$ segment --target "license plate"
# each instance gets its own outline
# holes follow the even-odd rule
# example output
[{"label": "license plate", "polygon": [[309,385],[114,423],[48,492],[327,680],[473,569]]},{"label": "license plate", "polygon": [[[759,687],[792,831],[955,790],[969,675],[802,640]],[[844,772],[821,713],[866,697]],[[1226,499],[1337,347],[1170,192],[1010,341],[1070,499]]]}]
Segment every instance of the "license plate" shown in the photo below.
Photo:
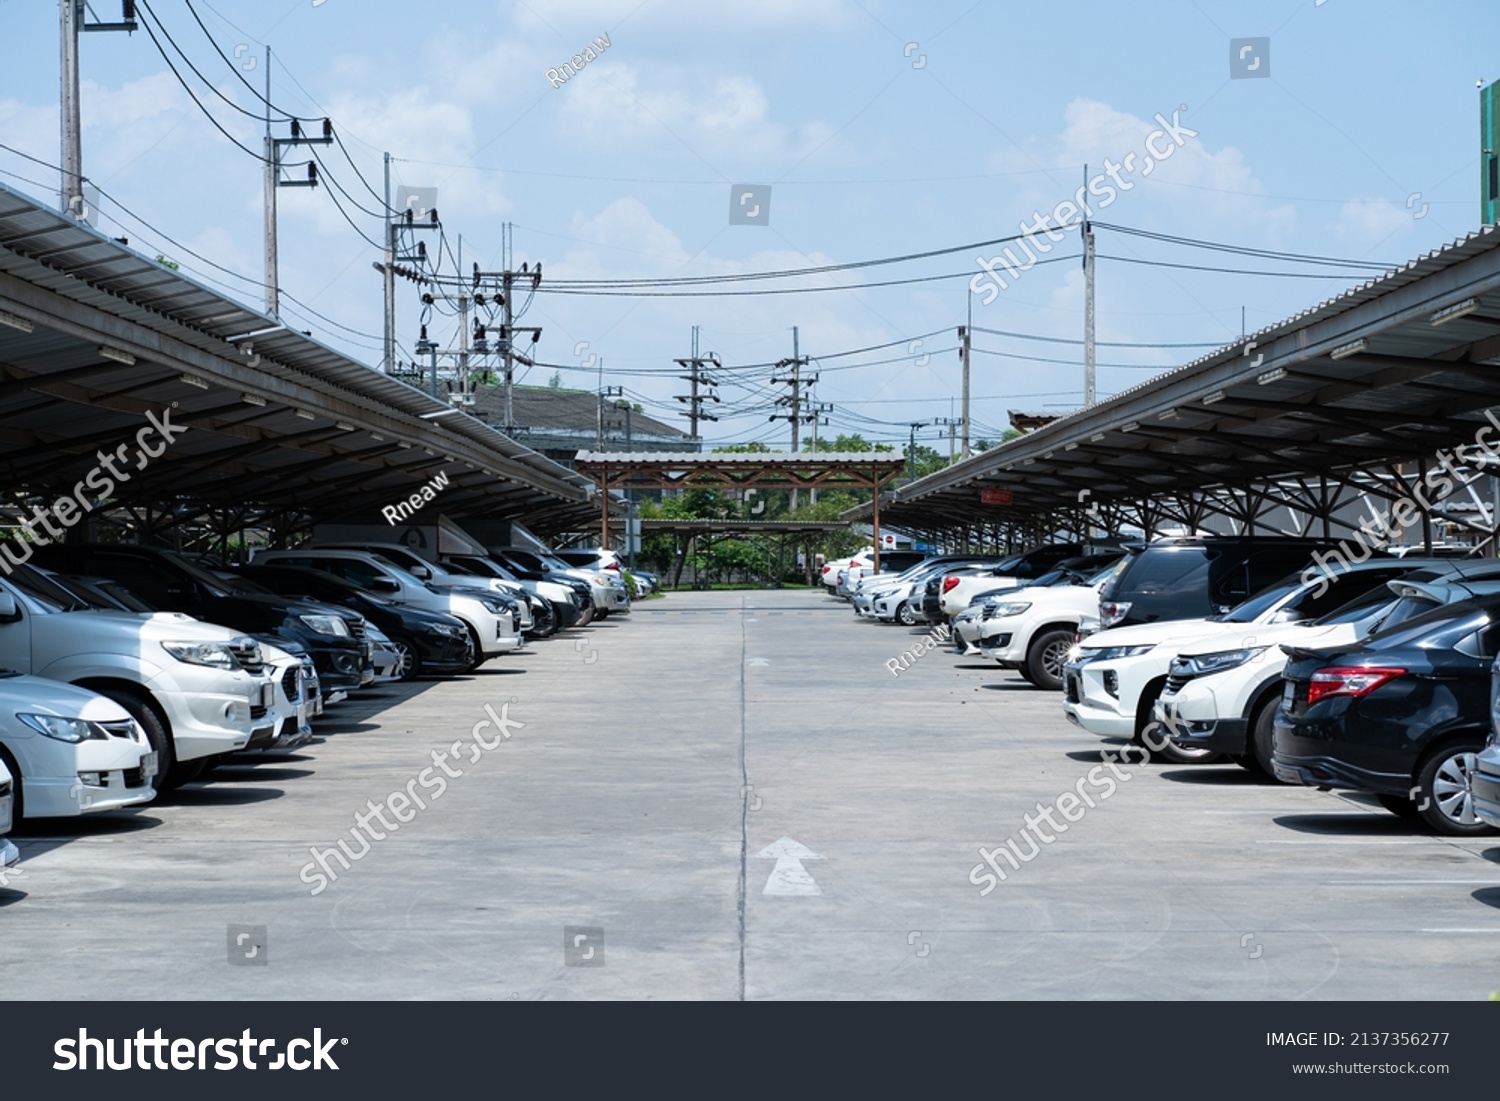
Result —
[{"label": "license plate", "polygon": [[157,775],[159,767],[159,754],[155,751],[151,751],[142,757],[140,765],[143,779],[148,780]]},{"label": "license plate", "polygon": [[276,692],[274,683],[269,682],[261,686],[261,704],[263,707],[270,708],[274,706],[276,702]]}]

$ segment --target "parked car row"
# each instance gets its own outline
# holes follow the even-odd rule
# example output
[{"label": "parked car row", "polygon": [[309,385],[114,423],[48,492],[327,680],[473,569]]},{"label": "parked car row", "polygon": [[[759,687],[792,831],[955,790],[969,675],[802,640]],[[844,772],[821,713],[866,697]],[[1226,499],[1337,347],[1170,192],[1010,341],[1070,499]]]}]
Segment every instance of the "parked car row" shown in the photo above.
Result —
[{"label": "parked car row", "polygon": [[4,834],[20,819],[75,816],[139,805],[240,751],[292,748],[312,737],[312,720],[352,692],[383,681],[468,672],[535,639],[631,609],[623,577],[605,570],[573,566],[540,549],[499,547],[487,553],[423,557],[404,545],[341,542],[259,552],[248,565],[231,569],[207,557],[148,547],[108,544],[41,545],[0,579],[0,869],[19,858]]},{"label": "parked car row", "polygon": [[1163,539],[1123,548],[1054,544],[1005,559],[981,555],[935,555],[899,574],[862,578],[848,597],[859,616],[904,623],[940,621],[950,624],[955,653],[989,657],[1042,689],[1061,690],[1064,714],[1072,723],[1104,738],[1129,740],[1158,760],[1194,764],[1233,763],[1286,783],[1363,792],[1388,809],[1441,834],[1486,834],[1500,826],[1500,563],[1446,555],[1378,555],[1329,570],[1319,566],[1333,548],[1327,541],[1273,537]]}]

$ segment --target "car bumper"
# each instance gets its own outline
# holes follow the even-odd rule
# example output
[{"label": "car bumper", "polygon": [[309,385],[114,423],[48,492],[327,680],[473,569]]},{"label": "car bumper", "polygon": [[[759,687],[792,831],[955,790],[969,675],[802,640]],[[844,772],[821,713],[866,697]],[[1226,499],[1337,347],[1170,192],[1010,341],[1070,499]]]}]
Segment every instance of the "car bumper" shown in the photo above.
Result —
[{"label": "car bumper", "polygon": [[1090,691],[1091,686],[1082,675],[1077,666],[1069,665],[1064,670],[1064,708],[1069,721],[1101,737],[1134,738],[1136,723],[1134,714],[1122,714],[1119,710],[1119,701]]},{"label": "car bumper", "polygon": [[275,687],[268,678],[255,683],[256,696],[248,697],[244,688],[231,692],[167,690],[152,684],[147,685],[168,718],[176,760],[186,761],[228,753],[245,748],[253,737],[263,730],[275,728],[274,706],[268,707],[262,703],[261,684]]},{"label": "car bumper", "polygon": [[1315,787],[1347,789],[1379,794],[1409,795],[1412,787],[1411,775],[1382,773],[1364,769],[1337,758],[1325,756],[1291,756],[1277,752],[1272,755],[1272,769],[1276,779],[1286,783]]},{"label": "car bumper", "polygon": [[1481,754],[1478,766],[1470,778],[1470,787],[1476,815],[1491,825],[1500,827],[1500,756],[1493,749]]}]

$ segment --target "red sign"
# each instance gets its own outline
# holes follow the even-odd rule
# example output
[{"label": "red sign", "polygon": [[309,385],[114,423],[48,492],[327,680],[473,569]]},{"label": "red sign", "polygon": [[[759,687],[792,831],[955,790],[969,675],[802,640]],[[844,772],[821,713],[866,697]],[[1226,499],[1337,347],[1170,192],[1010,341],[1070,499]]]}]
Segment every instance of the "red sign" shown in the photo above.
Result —
[{"label": "red sign", "polygon": [[980,492],[981,498],[981,503],[988,505],[1011,505],[1013,501],[1013,495],[1011,490],[1003,488],[982,488]]}]

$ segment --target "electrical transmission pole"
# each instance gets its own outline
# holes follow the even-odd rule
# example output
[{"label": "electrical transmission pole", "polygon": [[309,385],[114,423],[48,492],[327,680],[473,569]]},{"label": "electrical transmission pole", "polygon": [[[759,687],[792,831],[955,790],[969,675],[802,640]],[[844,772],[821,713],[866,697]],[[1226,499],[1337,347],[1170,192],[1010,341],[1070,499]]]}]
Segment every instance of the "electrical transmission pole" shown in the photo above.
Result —
[{"label": "electrical transmission pole", "polygon": [[305,145],[331,145],[333,141],[331,120],[324,118],[321,137],[315,138],[303,135],[299,120],[295,117],[290,120],[290,138],[275,138],[272,131],[271,84],[271,47],[266,47],[265,133],[263,151],[264,233],[264,279],[265,311],[268,316],[279,319],[279,263],[277,237],[277,189],[284,187],[317,187],[316,161],[308,161],[306,180],[282,180],[281,151],[283,147]]},{"label": "electrical transmission pole", "polygon": [[[689,375],[677,377],[690,383],[690,395],[674,395],[677,401],[688,403],[688,411],[683,414],[690,422],[690,440],[699,441],[698,421],[704,420],[717,422],[718,417],[704,412],[703,405],[706,401],[720,402],[719,395],[712,389],[718,384],[716,379],[704,373],[704,363],[711,363],[714,367],[722,369],[722,364],[715,353],[700,355],[698,339],[699,326],[692,326],[692,353],[690,357],[675,359],[675,363],[690,371]],[[700,394],[700,385],[707,388]]]},{"label": "electrical transmission pole", "polygon": [[1083,262],[1085,278],[1084,352],[1084,407],[1089,409],[1095,402],[1095,243],[1091,225],[1086,219],[1082,224],[1084,253]]},{"label": "electrical transmission pole", "polygon": [[972,293],[968,300],[967,324],[959,327],[958,334],[961,342],[960,355],[962,362],[962,445],[961,458],[968,459],[971,453],[970,448],[971,425],[970,414],[970,376],[972,325]]},{"label": "electrical transmission pole", "polygon": [[[777,361],[776,370],[791,367],[791,374],[784,378],[771,378],[772,385],[790,384],[790,396],[776,399],[776,404],[789,406],[789,413],[771,414],[769,420],[787,419],[791,426],[791,451],[796,454],[800,449],[800,424],[816,417],[816,412],[810,415],[803,413],[804,398],[802,389],[811,387],[817,382],[818,376],[803,378],[800,369],[810,361],[800,355],[798,327],[793,326],[793,357]],[[794,488],[791,492],[790,502],[792,510],[798,508],[798,491]]]},{"label": "electrical transmission pole", "polygon": [[945,426],[949,428],[949,464],[953,462],[955,455],[955,448],[954,437],[956,428],[961,422],[960,418],[950,417],[935,417],[931,424],[941,427]]},{"label": "electrical transmission pole", "polygon": [[87,22],[85,0],[60,0],[60,121],[61,173],[58,208],[81,221],[87,216],[83,190],[84,178],[82,162],[79,33],[83,31],[133,31],[137,29],[134,0],[122,0],[123,20],[117,23]]}]

